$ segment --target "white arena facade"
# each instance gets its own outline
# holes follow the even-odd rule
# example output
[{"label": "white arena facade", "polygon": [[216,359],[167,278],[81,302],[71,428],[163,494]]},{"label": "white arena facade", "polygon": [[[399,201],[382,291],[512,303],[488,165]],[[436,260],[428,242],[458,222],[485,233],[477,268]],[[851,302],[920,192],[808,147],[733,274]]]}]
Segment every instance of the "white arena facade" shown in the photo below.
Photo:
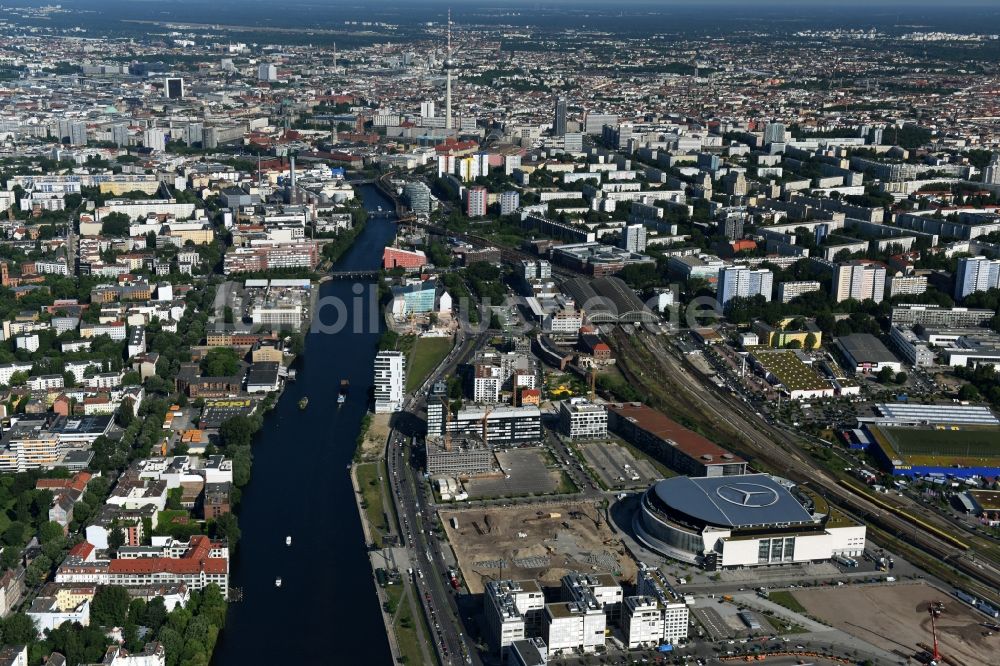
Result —
[{"label": "white arena facade", "polygon": [[861,556],[865,543],[865,527],[840,517],[834,520],[828,515],[815,512],[808,498],[800,498],[785,485],[765,473],[722,477],[673,477],[656,482],[644,493],[633,521],[634,533],[644,545],[665,556],[712,570],[826,561],[836,556]]}]

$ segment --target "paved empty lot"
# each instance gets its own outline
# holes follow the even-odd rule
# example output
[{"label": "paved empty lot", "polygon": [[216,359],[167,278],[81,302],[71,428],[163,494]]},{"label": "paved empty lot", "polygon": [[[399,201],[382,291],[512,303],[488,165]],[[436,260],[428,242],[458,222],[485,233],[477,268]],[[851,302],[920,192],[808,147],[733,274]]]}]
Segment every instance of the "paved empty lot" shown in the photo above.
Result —
[{"label": "paved empty lot", "polygon": [[[588,463],[600,476],[607,487],[612,488],[622,486],[626,488],[644,488],[649,486],[651,482],[662,478],[655,468],[647,459],[637,460],[629,450],[613,442],[588,442],[579,444],[581,450]],[[633,480],[626,471],[625,464],[635,474],[639,476],[639,480]]]},{"label": "paved empty lot", "polygon": [[470,499],[477,499],[499,497],[512,497],[533,494],[537,495],[553,493],[558,489],[560,477],[559,470],[546,468],[546,461],[540,450],[527,448],[496,452],[496,457],[501,467],[510,478],[503,476],[474,479],[465,484]]}]

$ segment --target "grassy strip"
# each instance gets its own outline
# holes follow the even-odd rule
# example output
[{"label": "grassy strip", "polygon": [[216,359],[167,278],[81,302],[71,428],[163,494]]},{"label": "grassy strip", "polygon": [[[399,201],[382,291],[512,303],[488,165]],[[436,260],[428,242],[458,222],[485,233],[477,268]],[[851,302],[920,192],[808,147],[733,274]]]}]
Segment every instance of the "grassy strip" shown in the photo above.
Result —
[{"label": "grassy strip", "polygon": [[382,537],[388,530],[380,485],[378,478],[380,471],[379,467],[373,463],[357,465],[356,473],[362,496],[361,502],[367,516],[372,532],[373,539],[377,547],[382,547]]},{"label": "grassy strip", "polygon": [[[429,640],[430,633],[422,614],[418,613],[419,617],[414,619],[410,602],[401,603],[395,619],[395,626],[398,646],[403,660],[407,663],[416,664],[423,663],[423,656],[421,645],[426,644],[431,654],[437,655],[433,645]],[[417,594],[417,588],[410,587],[411,594]],[[419,599],[414,598],[414,603],[419,607],[420,603]]]},{"label": "grassy strip", "polygon": [[555,492],[557,494],[574,494],[580,492],[580,490],[566,471],[562,470],[560,472],[560,481]]},{"label": "grassy strip", "polygon": [[791,592],[783,590],[770,592],[767,599],[794,612],[801,614],[806,614],[807,610],[794,596]]},{"label": "grassy strip", "polygon": [[413,344],[407,363],[406,391],[411,392],[420,387],[429,375],[449,353],[452,347],[452,341],[451,337],[443,338],[423,337],[417,339]]}]

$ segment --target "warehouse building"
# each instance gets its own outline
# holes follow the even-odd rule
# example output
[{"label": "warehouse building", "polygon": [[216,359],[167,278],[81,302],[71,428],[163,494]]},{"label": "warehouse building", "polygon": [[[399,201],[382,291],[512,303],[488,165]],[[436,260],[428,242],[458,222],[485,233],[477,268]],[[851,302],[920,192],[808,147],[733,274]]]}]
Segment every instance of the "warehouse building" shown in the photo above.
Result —
[{"label": "warehouse building", "polygon": [[742,475],[746,473],[747,462],[696,433],[684,427],[657,411],[640,403],[608,404],[609,427],[612,431],[679,473],[699,477],[716,477]]}]

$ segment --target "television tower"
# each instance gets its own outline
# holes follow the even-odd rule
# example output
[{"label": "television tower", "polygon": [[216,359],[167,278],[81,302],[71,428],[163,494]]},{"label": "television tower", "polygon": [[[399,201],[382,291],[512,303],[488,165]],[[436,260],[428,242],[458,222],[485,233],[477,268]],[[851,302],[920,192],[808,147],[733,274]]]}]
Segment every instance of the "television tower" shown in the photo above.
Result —
[{"label": "television tower", "polygon": [[452,56],[451,33],[451,13],[449,8],[448,12],[447,35],[447,48],[445,60],[443,66],[446,72],[446,108],[445,125],[446,129],[452,129],[452,105],[451,101],[452,91],[452,70],[456,68]]}]

